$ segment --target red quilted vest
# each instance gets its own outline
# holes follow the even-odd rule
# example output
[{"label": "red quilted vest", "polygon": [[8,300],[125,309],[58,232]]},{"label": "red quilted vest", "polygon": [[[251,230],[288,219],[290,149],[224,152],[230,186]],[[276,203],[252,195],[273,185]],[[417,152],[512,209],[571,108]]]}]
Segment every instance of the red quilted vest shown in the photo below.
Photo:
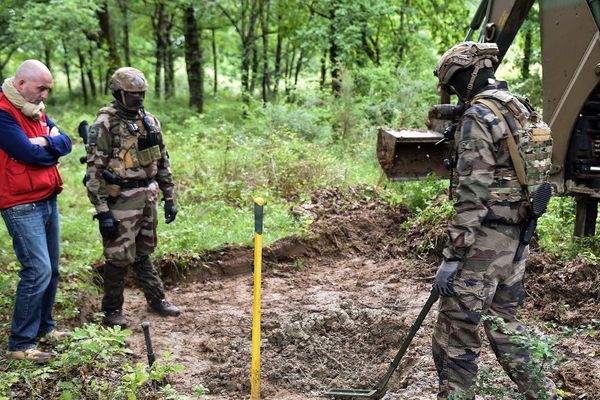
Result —
[{"label": "red quilted vest", "polygon": [[[55,192],[59,193],[62,189],[62,181],[56,165],[49,167],[37,167],[13,159],[4,151],[0,148],[0,210],[17,205],[39,201],[49,197]],[[0,92],[0,109],[12,115],[29,138],[48,135],[45,113],[38,121],[26,116],[7,99],[4,93]]]}]

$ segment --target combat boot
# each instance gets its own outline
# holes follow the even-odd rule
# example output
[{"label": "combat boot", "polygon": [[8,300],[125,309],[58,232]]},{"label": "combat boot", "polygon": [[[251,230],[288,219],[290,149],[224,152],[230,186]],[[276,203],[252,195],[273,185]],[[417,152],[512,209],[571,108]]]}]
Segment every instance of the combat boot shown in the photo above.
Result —
[{"label": "combat boot", "polygon": [[163,316],[179,316],[181,313],[180,309],[176,306],[170,303],[166,299],[162,299],[159,301],[149,303],[150,309],[159,314]]},{"label": "combat boot", "polygon": [[104,265],[104,272],[103,276],[104,284],[104,295],[102,301],[102,310],[104,313],[103,324],[107,326],[119,326],[124,329],[127,327],[127,321],[122,313],[122,308],[124,300],[123,291],[124,293],[124,279],[126,271],[126,268],[122,267],[118,267],[109,262]]},{"label": "combat boot", "polygon": [[124,316],[121,309],[116,310],[112,310],[104,311],[103,324],[110,327],[119,326],[123,329],[126,329],[128,325],[128,321]]}]

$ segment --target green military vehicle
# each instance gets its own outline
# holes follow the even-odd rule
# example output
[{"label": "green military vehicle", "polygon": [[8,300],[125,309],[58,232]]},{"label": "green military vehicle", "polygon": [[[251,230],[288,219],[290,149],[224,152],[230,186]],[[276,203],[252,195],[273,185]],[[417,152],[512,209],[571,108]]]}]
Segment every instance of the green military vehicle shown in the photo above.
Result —
[{"label": "green military vehicle", "polygon": [[[552,181],[558,194],[575,196],[577,205],[575,236],[589,236],[595,234],[598,203],[600,197],[600,0],[539,0],[542,50],[544,119],[551,128],[554,142]],[[443,178],[450,176],[442,161],[448,156],[450,146],[449,142],[442,142],[444,130],[454,118],[455,106],[451,105],[449,96],[442,95],[441,104],[432,107],[429,114],[427,131],[380,129],[378,134],[377,155],[381,165],[389,180],[396,181],[419,179],[432,172]],[[533,6],[534,0],[482,0],[472,21],[465,40],[475,40],[478,33],[480,42],[496,42],[500,50],[499,57],[500,63]]]}]

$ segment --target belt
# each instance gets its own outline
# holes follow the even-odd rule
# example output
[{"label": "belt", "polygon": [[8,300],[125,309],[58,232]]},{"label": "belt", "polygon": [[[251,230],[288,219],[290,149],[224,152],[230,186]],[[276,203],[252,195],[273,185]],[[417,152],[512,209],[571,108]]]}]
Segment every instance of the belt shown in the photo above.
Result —
[{"label": "belt", "polygon": [[124,180],[119,183],[119,186],[123,189],[129,189],[136,188],[147,187],[156,180],[154,178],[150,178],[148,179]]}]

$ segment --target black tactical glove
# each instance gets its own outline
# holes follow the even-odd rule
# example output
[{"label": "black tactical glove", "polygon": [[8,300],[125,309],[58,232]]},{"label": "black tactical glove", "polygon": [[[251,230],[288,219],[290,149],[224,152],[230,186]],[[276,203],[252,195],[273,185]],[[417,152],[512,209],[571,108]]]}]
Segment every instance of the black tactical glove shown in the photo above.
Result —
[{"label": "black tactical glove", "polygon": [[440,295],[447,297],[451,297],[456,295],[454,288],[454,281],[457,272],[459,261],[448,261],[444,260],[440,265],[436,274],[435,281],[434,285],[438,291]]},{"label": "black tactical glove", "polygon": [[172,200],[165,200],[164,207],[165,221],[166,225],[172,222],[176,219],[177,209],[174,205],[174,201]]},{"label": "black tactical glove", "polygon": [[118,235],[118,229],[119,221],[115,219],[112,215],[110,211],[105,212],[100,212],[93,217],[99,221],[99,230],[103,238],[107,240],[115,239]]}]

